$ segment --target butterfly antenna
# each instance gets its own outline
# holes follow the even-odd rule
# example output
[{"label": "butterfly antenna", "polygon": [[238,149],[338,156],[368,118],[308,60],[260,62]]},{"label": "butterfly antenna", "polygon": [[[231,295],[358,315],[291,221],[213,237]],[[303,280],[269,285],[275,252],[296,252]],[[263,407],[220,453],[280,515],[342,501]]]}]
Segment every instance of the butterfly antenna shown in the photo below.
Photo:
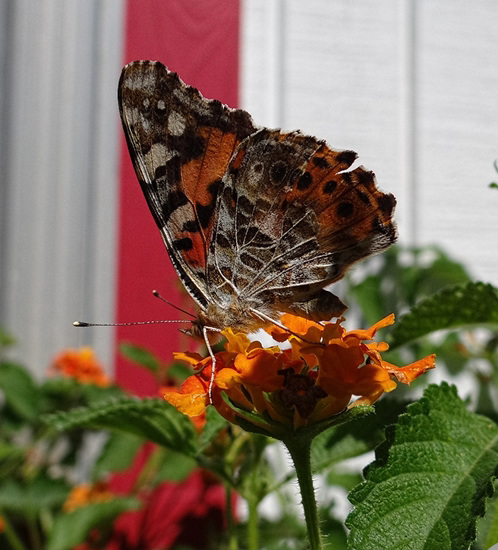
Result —
[{"label": "butterfly antenna", "polygon": [[157,290],[153,290],[152,292],[154,296],[158,298],[178,311],[182,312],[191,317],[195,319],[197,317],[191,313],[183,309],[164,298]]},{"label": "butterfly antenna", "polygon": [[126,326],[143,325],[165,323],[190,323],[190,320],[150,320],[146,321],[129,322],[117,323],[89,323],[80,321],[76,321],[71,324],[76,327],[111,327]]}]

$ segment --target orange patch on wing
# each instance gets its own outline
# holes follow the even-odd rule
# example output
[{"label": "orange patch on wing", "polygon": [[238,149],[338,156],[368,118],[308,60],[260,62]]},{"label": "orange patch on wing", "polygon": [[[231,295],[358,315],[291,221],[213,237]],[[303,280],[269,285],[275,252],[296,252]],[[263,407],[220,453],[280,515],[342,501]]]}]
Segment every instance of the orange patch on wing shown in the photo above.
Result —
[{"label": "orange patch on wing", "polygon": [[205,206],[209,205],[212,201],[213,197],[209,190],[209,185],[221,179],[224,174],[230,159],[238,143],[235,134],[221,131],[219,128],[199,127],[198,136],[202,139],[205,145],[204,151],[202,155],[186,163],[182,167],[182,187],[184,192],[193,203],[199,203]]},{"label": "orange patch on wing", "polygon": [[191,267],[195,269],[199,268],[204,269],[206,265],[206,253],[205,249],[204,240],[201,233],[195,233],[185,232],[183,235],[191,239],[192,243],[192,247],[190,250],[182,251],[181,253],[184,259],[189,265]]}]

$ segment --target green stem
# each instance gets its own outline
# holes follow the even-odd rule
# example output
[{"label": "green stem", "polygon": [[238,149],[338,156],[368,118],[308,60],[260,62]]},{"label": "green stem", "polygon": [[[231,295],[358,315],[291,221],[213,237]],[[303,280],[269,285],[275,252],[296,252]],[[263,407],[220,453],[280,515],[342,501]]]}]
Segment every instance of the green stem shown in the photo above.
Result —
[{"label": "green stem", "polygon": [[41,537],[38,526],[36,513],[30,506],[25,515],[26,521],[28,525],[28,532],[31,544],[31,548],[34,550],[42,550],[43,546],[42,544]]},{"label": "green stem", "polygon": [[300,439],[291,439],[284,441],[293,461],[295,468],[301,494],[302,504],[304,511],[307,528],[310,550],[322,550],[322,540],[319,527],[318,512],[312,477],[311,464],[311,440],[306,440]]},{"label": "green stem", "polygon": [[247,499],[248,507],[247,540],[248,538],[248,550],[259,550],[259,539],[258,522],[259,518],[258,513],[258,499],[254,498]]},{"label": "green stem", "polygon": [[4,534],[7,539],[13,550],[26,550],[26,548],[20,539],[5,515],[0,513],[0,515],[3,521],[4,525]]}]

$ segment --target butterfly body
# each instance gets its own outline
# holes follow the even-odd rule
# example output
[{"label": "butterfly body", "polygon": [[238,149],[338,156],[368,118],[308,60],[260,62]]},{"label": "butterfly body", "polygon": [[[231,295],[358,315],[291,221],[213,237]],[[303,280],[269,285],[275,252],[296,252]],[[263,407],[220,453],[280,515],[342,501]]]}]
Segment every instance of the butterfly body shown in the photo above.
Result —
[{"label": "butterfly body", "polygon": [[395,198],[376,189],[374,174],[361,167],[349,169],[357,156],[353,151],[334,151],[323,141],[296,131],[288,133],[255,126],[248,113],[205,98],[158,62],[138,61],[124,67],[119,86],[120,112],[133,164],[150,209],[159,228],[175,269],[200,310],[193,332],[205,332],[205,327],[217,330],[228,328],[249,332],[279,318],[281,312],[292,312],[319,322],[339,315],[346,309],[342,302],[323,288],[340,279],[351,264],[386,248],[396,240],[396,230],[391,218],[395,203]]}]

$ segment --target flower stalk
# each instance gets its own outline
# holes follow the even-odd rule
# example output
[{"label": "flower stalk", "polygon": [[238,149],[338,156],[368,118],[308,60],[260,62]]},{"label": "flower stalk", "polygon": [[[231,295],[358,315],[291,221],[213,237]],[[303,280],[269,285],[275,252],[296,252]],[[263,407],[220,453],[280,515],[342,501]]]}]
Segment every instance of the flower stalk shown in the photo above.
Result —
[{"label": "flower stalk", "polygon": [[289,438],[283,442],[287,448],[291,456],[295,469],[297,478],[299,485],[307,530],[310,550],[322,550],[322,538],[319,526],[318,510],[312,476],[311,461],[311,439]]}]

